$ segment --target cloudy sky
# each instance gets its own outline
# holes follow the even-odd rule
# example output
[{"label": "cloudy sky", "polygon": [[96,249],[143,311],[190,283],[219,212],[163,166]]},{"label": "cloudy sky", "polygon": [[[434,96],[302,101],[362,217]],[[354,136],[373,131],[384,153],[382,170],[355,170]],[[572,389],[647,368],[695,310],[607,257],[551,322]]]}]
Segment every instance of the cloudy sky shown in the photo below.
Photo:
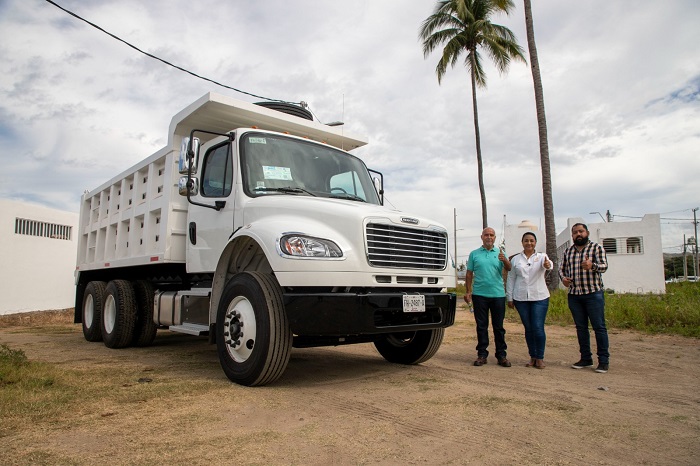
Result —
[{"label": "cloudy sky", "polygon": [[[60,5],[143,50],[200,75],[241,90],[269,98],[308,103],[320,122],[344,120],[346,131],[368,137],[370,144],[356,152],[370,167],[384,172],[387,198],[397,208],[436,219],[452,230],[455,208],[459,262],[480,242],[481,221],[469,77],[463,65],[449,71],[439,86],[435,75],[438,53],[424,59],[418,35],[420,24],[434,10],[434,0],[361,0],[341,2],[313,0],[212,1],[150,0],[55,0]],[[677,252],[685,234],[693,236],[692,209],[700,205],[700,139],[700,3],[695,0],[589,0],[583,1],[533,0],[533,14],[546,103],[557,232],[565,228],[567,217],[581,217],[594,224],[608,209],[616,221],[631,221],[647,213],[661,213],[664,252]],[[247,101],[260,100],[191,76],[144,55],[42,0],[0,0],[0,198],[26,201],[77,212],[82,191],[96,187],[165,145],[171,116],[210,90]],[[510,225],[525,219],[544,225],[534,94],[529,66],[515,62],[504,77],[488,65],[488,88],[477,91],[489,221],[500,236],[505,218]],[[516,11],[493,20],[510,28],[527,51],[522,1],[516,0]]]}]

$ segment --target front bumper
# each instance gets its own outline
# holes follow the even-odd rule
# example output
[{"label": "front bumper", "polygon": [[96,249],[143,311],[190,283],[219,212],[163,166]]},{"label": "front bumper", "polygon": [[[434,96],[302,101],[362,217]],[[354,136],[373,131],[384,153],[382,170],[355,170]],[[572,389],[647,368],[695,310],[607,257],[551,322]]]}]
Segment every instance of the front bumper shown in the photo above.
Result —
[{"label": "front bumper", "polygon": [[403,293],[391,292],[371,292],[362,294],[356,293],[284,293],[285,308],[292,332],[296,335],[325,336],[372,335],[450,327],[454,324],[456,311],[456,295],[451,293],[425,293],[425,313],[403,313]]}]

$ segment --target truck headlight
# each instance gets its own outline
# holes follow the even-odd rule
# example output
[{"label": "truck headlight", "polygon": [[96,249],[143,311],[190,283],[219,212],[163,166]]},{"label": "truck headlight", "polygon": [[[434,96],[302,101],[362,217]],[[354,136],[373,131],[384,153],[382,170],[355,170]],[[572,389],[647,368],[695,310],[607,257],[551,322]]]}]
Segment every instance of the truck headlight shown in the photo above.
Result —
[{"label": "truck headlight", "polygon": [[336,258],[344,256],[339,246],[332,241],[313,237],[297,235],[285,235],[280,240],[280,250],[287,255],[297,257],[317,257],[319,258],[328,257]]}]

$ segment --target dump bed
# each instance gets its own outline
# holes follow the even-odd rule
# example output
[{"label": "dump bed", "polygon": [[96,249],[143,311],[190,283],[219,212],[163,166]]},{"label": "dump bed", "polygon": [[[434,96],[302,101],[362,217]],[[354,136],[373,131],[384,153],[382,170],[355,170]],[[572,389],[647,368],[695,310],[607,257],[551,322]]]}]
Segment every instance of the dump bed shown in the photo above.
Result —
[{"label": "dump bed", "polygon": [[177,170],[177,152],[172,149],[164,149],[133,167],[121,176],[93,191],[83,195],[81,202],[77,266],[79,270],[147,264],[153,262],[184,262],[187,213],[187,200],[178,194],[177,183],[180,175]]},{"label": "dump bed", "polygon": [[[262,129],[283,132],[322,142],[348,151],[366,144],[366,140],[346,135],[341,127],[332,127],[210,92],[173,117],[170,125],[167,146],[95,189],[83,195],[81,201],[78,246],[77,271],[162,263],[185,263],[188,199],[178,194],[178,159],[181,142],[193,128],[221,133],[244,127],[256,127]],[[216,136],[199,133],[195,135],[204,142]]]}]

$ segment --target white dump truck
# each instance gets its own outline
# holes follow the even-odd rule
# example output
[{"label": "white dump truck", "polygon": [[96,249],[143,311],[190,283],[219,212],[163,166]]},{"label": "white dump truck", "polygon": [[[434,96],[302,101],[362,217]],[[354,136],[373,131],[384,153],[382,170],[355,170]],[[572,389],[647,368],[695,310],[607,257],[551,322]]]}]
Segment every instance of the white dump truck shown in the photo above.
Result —
[{"label": "white dump truck", "polygon": [[445,328],[455,323],[456,296],[443,290],[455,285],[454,265],[448,253],[448,230],[432,220],[383,206],[383,177],[349,152],[367,141],[344,133],[343,128],[316,123],[305,108],[279,102],[249,103],[210,92],[173,117],[166,147],[81,197],[76,278],[75,323],[81,323],[86,341],[102,341],[110,348],[150,345],[160,329],[207,337],[216,346],[222,368],[230,381],[249,386],[263,385],[279,379],[288,364],[292,348],[373,343],[380,354],[391,363],[416,364],[430,359],[441,345]]}]

